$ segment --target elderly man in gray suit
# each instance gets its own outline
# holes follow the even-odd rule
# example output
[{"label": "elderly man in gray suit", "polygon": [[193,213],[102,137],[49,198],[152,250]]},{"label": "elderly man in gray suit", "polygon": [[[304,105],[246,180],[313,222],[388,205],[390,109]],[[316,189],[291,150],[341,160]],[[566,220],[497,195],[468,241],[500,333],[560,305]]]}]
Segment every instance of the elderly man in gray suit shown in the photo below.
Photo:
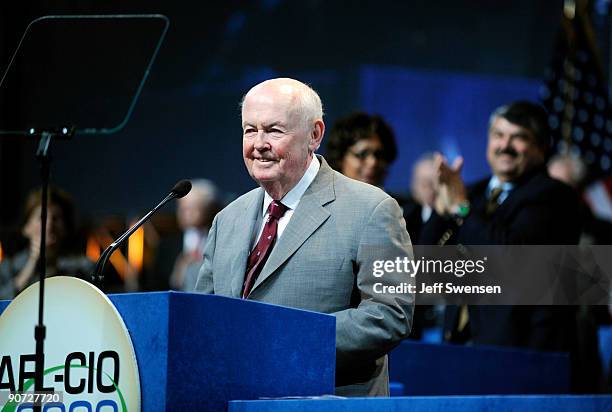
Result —
[{"label": "elderly man in gray suit", "polygon": [[333,314],[336,318],[336,394],[350,396],[385,396],[389,393],[387,353],[410,333],[414,296],[403,289],[411,278],[399,270],[380,271],[381,262],[413,257],[411,245],[400,208],[395,200],[376,187],[350,179],[332,170],[323,158],[314,154],[321,143],[325,128],[320,98],[310,87],[294,79],[281,78],[266,81],[255,86],[245,95],[242,104],[243,156],[249,174],[261,186],[238,198],[216,216],[210,230],[196,289],[200,292],[230,296]]}]

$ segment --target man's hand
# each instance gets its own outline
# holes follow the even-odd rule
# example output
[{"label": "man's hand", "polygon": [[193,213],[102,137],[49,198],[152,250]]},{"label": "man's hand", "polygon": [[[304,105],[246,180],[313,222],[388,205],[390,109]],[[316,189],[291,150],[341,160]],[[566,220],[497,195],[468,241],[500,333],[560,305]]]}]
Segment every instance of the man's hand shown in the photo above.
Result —
[{"label": "man's hand", "polygon": [[456,158],[451,166],[449,166],[447,159],[439,153],[435,153],[434,158],[434,168],[435,172],[434,185],[436,193],[434,207],[437,213],[442,216],[451,214],[456,207],[461,203],[467,202],[467,196],[464,182],[461,177],[461,171],[463,164],[463,157]]}]

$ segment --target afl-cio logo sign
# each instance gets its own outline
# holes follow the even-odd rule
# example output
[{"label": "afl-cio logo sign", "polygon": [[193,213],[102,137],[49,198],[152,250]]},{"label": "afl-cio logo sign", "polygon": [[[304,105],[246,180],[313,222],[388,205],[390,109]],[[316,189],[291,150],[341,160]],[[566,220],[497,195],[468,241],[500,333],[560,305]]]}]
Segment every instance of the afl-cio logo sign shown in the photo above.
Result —
[{"label": "afl-cio logo sign", "polygon": [[[45,342],[45,388],[62,393],[63,399],[61,403],[47,404],[42,408],[50,407],[54,411],[89,410],[140,411],[140,385],[135,353],[127,330],[119,313],[107,297],[98,289],[92,285],[76,278],[59,276],[45,279],[45,323],[47,331]],[[38,284],[34,284],[19,295],[0,316],[0,393],[28,392],[34,390],[35,344],[33,336],[34,326],[37,322],[38,294]],[[0,412],[8,412],[32,409],[29,405],[9,402],[0,406]]]}]

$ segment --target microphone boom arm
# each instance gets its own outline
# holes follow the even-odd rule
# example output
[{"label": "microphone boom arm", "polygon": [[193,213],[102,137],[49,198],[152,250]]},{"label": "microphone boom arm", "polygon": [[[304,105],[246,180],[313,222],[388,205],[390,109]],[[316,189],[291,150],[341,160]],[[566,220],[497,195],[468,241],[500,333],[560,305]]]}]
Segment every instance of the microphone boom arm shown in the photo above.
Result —
[{"label": "microphone boom arm", "polygon": [[175,198],[182,197],[174,191],[171,191],[159,204],[144,216],[127,231],[107,247],[100,256],[98,260],[92,277],[94,282],[102,283],[104,279],[104,275],[103,275],[106,264],[113,252],[128,238],[152,215],[160,208],[162,207],[171,200]]}]

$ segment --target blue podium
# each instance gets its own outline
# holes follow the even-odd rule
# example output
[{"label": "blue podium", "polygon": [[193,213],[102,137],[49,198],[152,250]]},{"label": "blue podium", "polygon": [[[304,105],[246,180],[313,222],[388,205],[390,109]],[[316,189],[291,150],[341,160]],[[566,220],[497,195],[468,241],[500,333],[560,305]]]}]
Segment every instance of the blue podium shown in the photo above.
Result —
[{"label": "blue podium", "polygon": [[[140,372],[143,411],[174,410],[193,410],[226,411],[229,400],[245,400],[263,397],[310,396],[334,393],[335,369],[335,320],[334,316],[226,297],[174,292],[158,292],[109,295],[110,299],[120,312],[129,331],[134,346]],[[10,302],[0,302],[1,313]]]},{"label": "blue podium", "polygon": [[373,398],[331,399],[303,400],[277,400],[229,401],[229,412],[385,412],[389,411],[398,412],[513,412],[517,411],[526,412],[600,412],[612,410],[612,395],[586,395],[582,396],[564,395],[499,395],[497,396],[443,396],[421,397]]},{"label": "blue podium", "polygon": [[433,344],[405,341],[391,352],[389,359],[390,380],[404,385],[404,395],[422,396],[443,395],[529,394],[561,394],[570,392],[570,362],[568,353],[544,352],[489,346],[464,346],[445,344]]}]

